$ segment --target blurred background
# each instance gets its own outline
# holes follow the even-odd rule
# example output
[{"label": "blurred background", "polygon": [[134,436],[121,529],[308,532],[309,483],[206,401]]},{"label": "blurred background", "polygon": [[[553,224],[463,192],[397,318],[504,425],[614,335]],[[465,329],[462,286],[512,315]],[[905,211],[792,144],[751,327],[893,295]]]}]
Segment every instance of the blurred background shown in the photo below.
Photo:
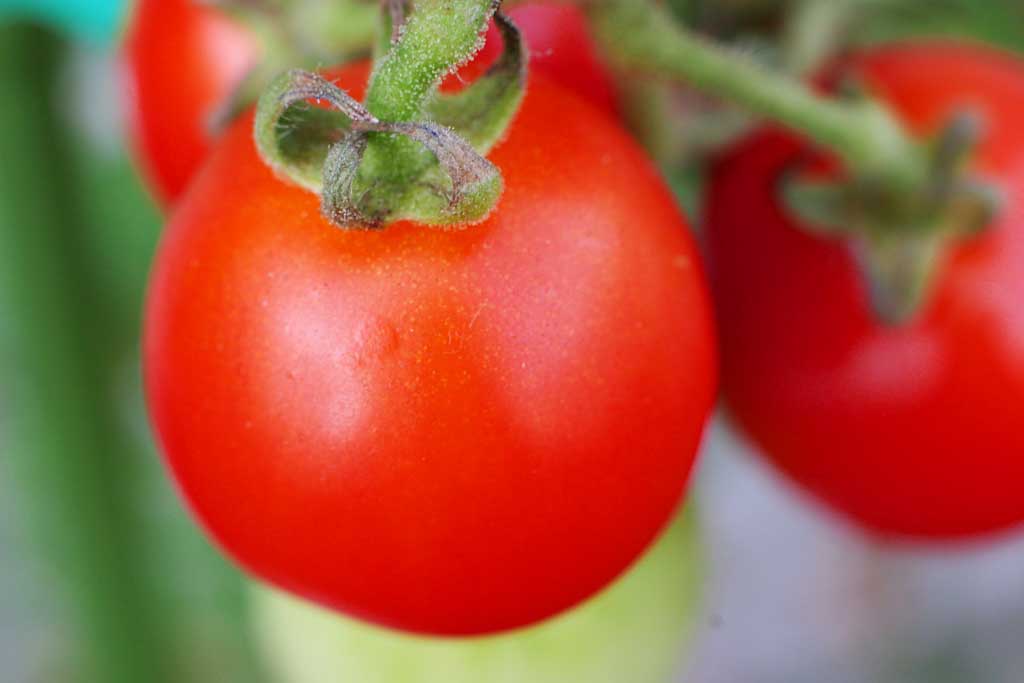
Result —
[{"label": "blurred background", "polygon": [[[402,683],[479,681],[678,681],[690,683],[1021,683],[1024,675],[1024,531],[953,549],[886,547],[846,526],[772,474],[720,415],[709,430],[691,505],[656,550],[629,576],[591,605],[532,632],[466,644],[402,638],[345,621],[251,584],[202,537],[176,497],[152,444],[139,385],[138,334],[147,269],[160,232],[162,214],[142,182],[126,148],[117,44],[131,4],[114,0],[0,0],[0,437],[0,683],[234,682],[299,683]],[[867,42],[912,35],[956,35],[1024,51],[1024,14],[1016,0],[852,0],[866,17],[855,40]],[[796,4],[782,0],[678,2],[682,15],[771,60],[773,23],[743,32],[728,20],[734,12]],[[673,172],[682,199],[693,212],[699,175]]]}]

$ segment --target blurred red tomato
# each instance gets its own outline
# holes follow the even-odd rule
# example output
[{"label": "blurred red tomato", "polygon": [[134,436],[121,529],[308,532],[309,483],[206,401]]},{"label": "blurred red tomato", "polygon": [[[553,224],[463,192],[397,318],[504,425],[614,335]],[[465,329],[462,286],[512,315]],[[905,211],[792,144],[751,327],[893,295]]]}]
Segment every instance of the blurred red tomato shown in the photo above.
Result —
[{"label": "blurred red tomato", "polygon": [[144,172],[159,198],[166,203],[174,202],[210,149],[210,119],[257,60],[260,49],[254,38],[219,11],[194,0],[139,0],[134,10],[124,48],[124,72],[127,80],[128,118],[134,146]]},{"label": "blurred red tomato", "polygon": [[1024,164],[1024,65],[1016,58],[978,46],[925,43],[885,47],[852,58],[849,68],[895,109],[915,133],[936,133],[955,111],[972,110],[984,116],[985,134],[974,162],[977,172],[1005,190],[1009,201],[997,222],[980,237],[960,244],[944,266],[931,303],[912,324],[894,328],[881,325],[869,310],[866,292],[850,253],[840,242],[811,234],[780,204],[778,186],[787,172],[822,160],[802,139],[773,130],[761,131],[740,144],[718,164],[711,179],[706,218],[721,335],[724,391],[731,414],[781,470],[822,500],[869,529],[888,535],[943,538],[993,531],[1024,521]]}]

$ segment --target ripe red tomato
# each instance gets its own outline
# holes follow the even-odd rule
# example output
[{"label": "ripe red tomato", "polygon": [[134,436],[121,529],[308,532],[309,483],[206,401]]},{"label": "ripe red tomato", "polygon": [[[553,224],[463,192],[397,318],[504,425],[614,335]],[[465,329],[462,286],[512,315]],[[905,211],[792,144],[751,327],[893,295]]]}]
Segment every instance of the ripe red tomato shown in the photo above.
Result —
[{"label": "ripe red tomato", "polygon": [[778,467],[806,489],[868,529],[891,535],[942,538],[990,532],[1024,521],[1024,235],[1024,65],[1015,58],[980,47],[937,42],[884,47],[853,58],[850,67],[918,133],[936,133],[952,113],[967,107],[985,116],[985,134],[974,162],[977,173],[1005,190],[1009,201],[997,222],[980,237],[959,245],[943,268],[932,301],[916,320],[904,327],[883,327],[868,309],[865,289],[849,253],[839,242],[811,234],[780,206],[778,186],[785,173],[822,159],[801,140],[773,130],[757,133],[730,152],[714,170],[707,207],[708,234],[721,335],[724,392],[733,416]]},{"label": "ripe red tomato", "polygon": [[[169,205],[179,197],[212,146],[209,119],[228,98],[259,56],[259,44],[246,30],[215,9],[195,0],[139,0],[129,28],[125,46],[124,70],[127,82],[129,120],[134,144],[142,166],[160,200]],[[539,4],[516,7],[509,12],[527,36],[533,67],[615,116],[617,105],[610,74],[600,61],[581,11],[574,7]],[[485,50],[452,81],[471,80],[497,57],[502,42],[493,26]]]},{"label": "ripe red tomato", "polygon": [[[380,232],[342,231],[321,219],[316,196],[278,180],[253,150],[251,116],[236,123],[205,165],[166,230],[151,282],[144,339],[145,377],[149,407],[166,460],[199,519],[230,554],[263,578],[323,604],[393,627],[440,634],[476,634],[527,625],[572,606],[608,584],[649,545],[680,500],[714,395],[717,372],[710,307],[697,254],[672,196],[635,143],[605,116],[536,75],[505,141],[491,154],[507,182],[500,205],[486,222],[458,232],[400,223]],[[364,64],[341,72],[340,86],[359,94],[368,70]]]}]

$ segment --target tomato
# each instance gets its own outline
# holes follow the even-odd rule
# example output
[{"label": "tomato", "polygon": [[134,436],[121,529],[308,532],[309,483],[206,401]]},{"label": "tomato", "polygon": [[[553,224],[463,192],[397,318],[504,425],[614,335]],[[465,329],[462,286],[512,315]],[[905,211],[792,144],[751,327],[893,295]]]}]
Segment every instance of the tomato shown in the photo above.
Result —
[{"label": "tomato", "polygon": [[[634,141],[599,111],[535,74],[509,135],[490,155],[507,182],[500,206],[483,224],[449,232],[402,223],[377,232],[339,230],[320,217],[317,196],[278,180],[256,155],[249,116],[232,127],[179,205],[165,233],[152,277],[144,336],[145,377],[150,414],[168,464],[196,515],[225,549],[253,573],[312,600],[393,628],[440,634],[475,634],[509,629],[542,620],[589,597],[626,569],[661,530],[680,501],[714,396],[717,372],[710,306],[697,253],[672,196]],[[368,69],[364,64],[341,72],[340,86],[359,95]]]},{"label": "tomato", "polygon": [[982,236],[958,244],[942,269],[932,300],[914,321],[902,327],[885,327],[869,312],[865,288],[850,255],[841,242],[814,235],[779,203],[778,183],[793,169],[828,163],[798,138],[772,130],[758,132],[727,154],[712,173],[706,214],[723,358],[723,389],[733,416],[776,466],[810,492],[863,527],[883,535],[937,539],[969,536],[1001,529],[1024,521],[1024,252],[1024,127],[1024,66],[1018,59],[980,47],[939,42],[882,47],[851,59],[850,68],[918,134],[936,133],[953,113],[968,107],[985,117],[985,133],[973,163],[976,174],[1004,190],[1008,201],[998,220]]},{"label": "tomato", "polygon": [[128,96],[127,108],[132,140],[142,167],[157,195],[166,204],[180,196],[195,171],[206,156],[211,144],[210,120],[258,59],[259,47],[255,39],[240,26],[216,9],[193,0],[138,0],[125,41],[123,66]]},{"label": "tomato", "polygon": [[[172,203],[180,196],[212,145],[209,120],[259,58],[259,44],[246,30],[215,9],[193,0],[139,0],[129,29],[125,47],[124,68],[129,96],[128,108],[133,140],[141,165],[160,199],[166,204]],[[539,4],[516,7],[509,14],[520,23],[530,45],[531,65],[613,115],[616,111],[616,100],[610,75],[599,60],[580,9]],[[492,26],[485,50],[453,79],[453,85],[478,76],[499,55],[501,42],[497,31]]]}]

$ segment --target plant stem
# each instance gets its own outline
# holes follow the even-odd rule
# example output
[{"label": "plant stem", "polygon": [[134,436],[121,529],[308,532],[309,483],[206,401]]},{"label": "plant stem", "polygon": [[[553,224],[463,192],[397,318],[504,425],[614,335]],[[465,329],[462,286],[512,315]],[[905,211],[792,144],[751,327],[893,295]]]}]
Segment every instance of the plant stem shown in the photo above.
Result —
[{"label": "plant stem", "polygon": [[3,346],[13,371],[4,385],[7,413],[4,447],[27,530],[54,569],[58,594],[69,608],[70,631],[80,649],[80,680],[108,683],[171,682],[170,649],[151,598],[153,591],[134,551],[140,532],[132,510],[121,445],[112,403],[94,282],[82,260],[84,227],[73,201],[73,179],[67,153],[70,142],[54,109],[60,46],[53,36],[38,29],[10,26],[0,29],[0,79],[6,96],[0,114],[0,300],[8,327]]},{"label": "plant stem", "polygon": [[[321,196],[321,214],[341,229],[379,229],[402,219],[435,226],[462,227],[482,221],[494,208],[504,188],[500,171],[482,156],[499,140],[516,114],[524,94],[528,54],[519,31],[508,18],[498,14],[494,20],[502,36],[503,52],[487,73],[457,93],[438,93],[440,78],[471,58],[482,45],[482,34],[497,6],[496,0],[421,0],[408,21],[403,0],[390,0],[382,21],[375,68],[366,107],[320,76],[295,68],[278,77],[264,92],[257,107],[254,134],[260,156],[274,171]],[[330,111],[306,106],[312,100],[330,105]]]},{"label": "plant stem", "polygon": [[[385,122],[412,122],[420,118],[428,98],[433,95],[441,79],[452,70],[470,59],[482,46],[482,34],[496,6],[495,0],[419,0],[401,31],[400,38],[376,64],[366,98],[366,106],[370,113]],[[385,134],[371,134],[365,154],[364,168],[372,167],[374,179],[400,187],[411,183],[410,169],[422,168],[415,161],[426,153],[421,146],[410,140]]]},{"label": "plant stem", "polygon": [[401,38],[375,67],[374,75],[368,90],[366,100],[367,109],[379,119],[389,122],[407,122],[416,120],[422,112],[423,106],[443,76],[472,57],[482,45],[482,34],[495,7],[495,0],[418,0],[402,31]]},{"label": "plant stem", "polygon": [[847,42],[845,38],[856,12],[863,10],[862,0],[796,0],[788,10],[782,37],[783,62],[787,71],[796,76],[812,75]]},{"label": "plant stem", "polygon": [[664,8],[646,0],[590,0],[584,3],[589,12],[596,35],[612,58],[624,68],[645,71],[664,78],[684,81],[689,85],[794,130],[834,153],[855,173],[869,175],[895,187],[918,189],[926,180],[928,171],[922,150],[906,133],[898,121],[879,103],[869,99],[842,101],[821,95],[800,81],[770,70],[741,54],[730,52],[679,26]]}]

